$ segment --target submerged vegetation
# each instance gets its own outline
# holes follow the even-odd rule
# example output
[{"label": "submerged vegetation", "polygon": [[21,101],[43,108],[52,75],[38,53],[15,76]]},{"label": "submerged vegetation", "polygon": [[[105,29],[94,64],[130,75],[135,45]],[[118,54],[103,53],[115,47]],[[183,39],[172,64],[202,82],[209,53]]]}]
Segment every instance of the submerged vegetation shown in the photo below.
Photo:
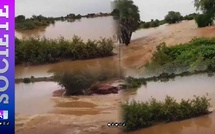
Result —
[{"label": "submerged vegetation", "polygon": [[112,56],[113,54],[114,42],[110,39],[103,39],[95,41],[91,40],[89,40],[85,42],[80,38],[76,36],[74,36],[72,40],[67,40],[63,38],[56,39],[38,38],[33,38],[21,39],[21,40],[16,38],[15,41],[15,58],[16,64],[26,63],[33,64],[40,64],[51,63],[56,62],[63,59],[76,60],[89,59],[101,57]]},{"label": "submerged vegetation", "polygon": [[159,101],[154,98],[146,102],[139,102],[134,100],[130,102],[126,102],[122,104],[122,116],[123,120],[126,124],[125,128],[125,131],[131,131],[151,126],[159,123],[166,122],[177,121],[194,117],[200,116],[209,113],[210,103],[210,98],[209,100],[206,96],[200,97],[196,97],[195,95],[193,99],[184,100],[183,98],[180,102],[178,102],[173,98],[169,96],[167,96],[163,102]]}]

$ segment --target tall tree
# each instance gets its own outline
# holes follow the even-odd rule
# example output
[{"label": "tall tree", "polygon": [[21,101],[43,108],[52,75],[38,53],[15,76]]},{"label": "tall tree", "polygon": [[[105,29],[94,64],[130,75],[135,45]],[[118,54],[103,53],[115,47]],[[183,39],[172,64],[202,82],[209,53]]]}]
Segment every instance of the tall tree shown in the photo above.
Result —
[{"label": "tall tree", "polygon": [[213,19],[215,16],[215,0],[195,0],[194,2],[194,6],[198,9],[196,10],[201,10],[203,13],[204,14],[210,15]]},{"label": "tall tree", "polygon": [[140,22],[140,18],[139,11],[138,7],[136,6],[132,0],[116,0],[114,1],[115,7],[112,13],[112,14],[116,20],[118,28],[117,33],[119,37],[122,42],[123,43],[127,45],[130,44],[131,37],[133,32],[137,30]]},{"label": "tall tree", "polygon": [[195,6],[197,10],[201,10],[203,13],[202,15],[198,15],[195,19],[198,25],[198,27],[203,27],[211,25],[213,25],[213,21],[215,18],[215,0],[195,0],[194,2],[194,6]]}]

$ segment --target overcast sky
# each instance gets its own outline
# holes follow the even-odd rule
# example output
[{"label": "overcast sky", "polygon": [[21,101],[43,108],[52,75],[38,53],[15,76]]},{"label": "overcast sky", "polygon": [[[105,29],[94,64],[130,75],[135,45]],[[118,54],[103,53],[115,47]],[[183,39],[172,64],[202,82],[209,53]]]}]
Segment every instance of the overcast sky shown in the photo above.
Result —
[{"label": "overcast sky", "polygon": [[[93,13],[104,12],[111,12],[111,0],[16,0],[16,15],[18,15],[22,14],[30,18],[33,14],[37,15],[41,14],[45,16],[51,16],[55,17],[60,16],[64,16],[70,13],[81,14]],[[193,0],[133,0],[135,4],[139,7],[141,18],[141,20],[147,21],[153,19],[163,19],[166,14],[170,11],[178,11],[183,15],[193,13],[196,11],[193,5]]]},{"label": "overcast sky", "polygon": [[81,14],[94,13],[105,12],[109,12],[111,11],[110,0],[16,0],[16,16],[22,14],[28,17],[30,17],[34,14],[37,15],[41,14],[45,16],[51,16],[55,17],[60,16],[64,16],[70,13]]},{"label": "overcast sky", "polygon": [[196,12],[195,7],[194,9],[194,5],[193,1],[195,0],[133,0],[135,4],[139,7],[141,18],[141,20],[148,21],[152,19],[163,19],[166,14],[169,12],[167,11],[177,11],[179,12],[183,15],[185,15]]}]

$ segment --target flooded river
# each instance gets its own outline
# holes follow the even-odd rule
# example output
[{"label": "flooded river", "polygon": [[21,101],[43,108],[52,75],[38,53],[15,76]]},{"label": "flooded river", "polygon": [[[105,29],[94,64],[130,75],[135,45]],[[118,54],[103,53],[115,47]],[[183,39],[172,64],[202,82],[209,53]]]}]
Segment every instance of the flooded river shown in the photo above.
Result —
[{"label": "flooded river", "polygon": [[[193,98],[194,95],[198,96],[202,96],[208,94],[208,97],[212,99],[211,100],[210,102],[213,108],[215,108],[215,85],[214,80],[215,82],[215,76],[210,77],[209,78],[207,74],[202,74],[198,75],[194,75],[186,77],[178,77],[173,80],[171,80],[167,82],[151,82],[147,83],[147,86],[143,86],[135,92],[128,94],[133,94],[131,95],[125,95],[130,99],[134,99],[140,101],[146,101],[153,97],[161,101],[168,95],[173,97],[179,101],[182,99],[186,99]],[[159,125],[148,128],[133,132],[130,134],[159,134],[173,134],[192,134],[190,133],[197,134],[213,134],[215,130],[215,113],[214,113],[200,117],[195,118],[182,121]]]},{"label": "flooded river", "polygon": [[65,22],[60,21],[56,21],[56,23],[47,27],[42,27],[34,30],[18,31],[15,32],[15,36],[18,38],[36,37],[40,36],[41,37],[46,36],[44,37],[50,38],[57,39],[55,38],[63,37],[66,39],[72,39],[73,36],[76,35],[80,37],[85,41],[86,41],[89,39],[94,40],[98,40],[102,37],[103,38],[113,38],[113,37],[115,33],[115,28],[114,21],[113,17],[98,17],[96,18],[83,18],[79,20],[75,20],[74,22],[70,22],[64,21]]},{"label": "flooded river", "polygon": [[[57,97],[52,97],[53,92],[61,88],[57,83],[51,82],[41,82],[29,84],[15,84],[16,102],[16,134],[112,134],[117,134],[121,132],[118,128],[107,128],[107,122],[120,121],[120,101],[124,98],[133,98],[144,101],[148,99],[152,96],[161,100],[167,95],[173,96],[177,99],[186,98],[190,98],[194,95],[204,95],[207,93],[212,98],[211,103],[215,107],[215,97],[214,83],[215,77],[209,77],[206,75],[196,75],[182,78],[179,77],[164,83],[158,82],[150,82],[145,88],[144,86],[135,92],[126,94],[122,93],[113,95],[101,96],[97,95],[91,96],[76,96],[67,98]],[[19,65],[15,67],[15,78],[32,77],[46,77],[51,76],[56,72],[60,72],[68,70],[72,71],[89,70],[87,71],[106,69],[110,70],[116,74],[121,68],[126,69],[126,74],[137,75],[144,69],[143,65],[151,59],[153,53],[156,49],[156,46],[165,41],[167,45],[174,45],[187,42],[196,37],[214,37],[215,33],[214,26],[198,29],[194,21],[186,21],[178,24],[166,25],[155,28],[145,29],[136,31],[132,37],[132,43],[128,47],[122,46],[120,55],[105,58],[101,58],[89,60],[75,61],[65,61],[53,64],[40,65],[36,66],[26,66]],[[64,22],[58,21],[53,25],[29,31],[16,31],[15,34],[17,38],[24,38],[34,36],[44,36],[48,38],[57,38],[61,36],[67,39],[71,39],[74,35],[78,35],[85,41],[89,39],[96,40],[102,38],[114,38],[115,30],[113,17],[100,17],[88,19],[84,18],[71,22]],[[111,12],[111,6],[110,1],[104,0],[82,0],[74,2],[66,0],[58,2],[51,0],[40,0],[36,1],[24,0],[17,0],[16,5],[16,15],[22,14],[28,17],[41,14],[48,17],[51,16],[55,17],[64,16],[70,13],[81,14],[105,12]],[[208,115],[183,121],[163,124],[133,132],[132,134],[214,134],[215,130],[215,113]],[[161,19],[171,10],[176,10],[180,12],[184,15],[195,12],[192,0],[184,0],[172,2],[172,0],[167,0],[163,1],[158,4],[157,0],[151,0],[150,2],[146,0],[133,0],[139,6],[140,10],[141,20],[148,21],[151,19]],[[157,13],[158,10],[162,12]]]},{"label": "flooded river", "polygon": [[[106,126],[107,122],[112,121],[118,121],[120,117],[119,103],[124,95],[92,96],[88,96],[68,98],[52,98],[52,92],[60,88],[57,83],[47,82],[38,82],[40,83],[28,84],[16,84],[16,133],[19,134],[47,134],[45,133],[67,134],[74,132],[86,134],[91,133],[101,133],[104,131],[111,134],[121,131],[115,128],[111,129]],[[59,63],[25,67],[21,65],[15,66],[16,78],[33,77],[46,77],[51,76],[56,72],[60,72],[68,70],[72,71],[89,70],[101,70],[102,68],[113,71],[114,74],[121,69],[126,69],[126,74],[140,74],[144,64],[151,59],[152,53],[156,50],[156,46],[165,41],[169,45],[174,45],[187,42],[193,38],[198,37],[212,37],[215,35],[214,26],[198,29],[194,21],[187,21],[173,25],[165,25],[155,28],[140,30],[134,33],[132,44],[127,47],[121,46],[120,59],[119,55],[103,58],[89,60],[73,61],[64,61]],[[143,87],[132,95],[130,94],[126,97],[134,97],[141,100],[146,100],[152,96],[162,99],[167,94],[175,97],[179,99],[183,97],[188,98],[194,95],[205,95],[207,92],[212,99],[212,103],[214,106],[214,77],[209,77],[202,75],[204,76],[195,76],[180,78],[164,83],[149,83],[147,87]],[[181,134],[190,134],[190,132],[200,134],[203,132],[207,132],[207,134],[212,134],[214,126],[215,114],[211,114],[209,115],[189,120],[160,125],[134,132],[138,134],[146,133],[147,134],[157,134],[157,129],[164,134],[172,133]],[[41,35],[46,35],[52,37],[51,32],[42,31]],[[74,33],[69,31],[63,35],[68,38]],[[87,39],[87,35],[84,33],[80,33],[83,38]],[[69,22],[59,22],[62,23],[68,23],[67,27],[73,24]],[[98,39],[100,37],[96,35],[92,35],[88,34]],[[57,37],[57,33],[53,33],[53,38]],[[54,30],[54,26],[49,26],[50,29]],[[98,21],[99,25],[99,18],[93,18]],[[114,52],[118,53],[118,49]],[[56,23],[56,26],[61,25]],[[111,34],[107,34],[106,35],[111,36]],[[101,18],[104,19],[111,18]]]}]

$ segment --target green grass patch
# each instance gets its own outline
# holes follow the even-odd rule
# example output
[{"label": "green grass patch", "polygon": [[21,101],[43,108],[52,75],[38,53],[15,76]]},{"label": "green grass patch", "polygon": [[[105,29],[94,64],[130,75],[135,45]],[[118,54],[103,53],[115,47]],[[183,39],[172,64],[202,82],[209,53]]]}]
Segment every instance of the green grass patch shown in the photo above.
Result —
[{"label": "green grass patch", "polygon": [[146,102],[139,102],[134,100],[130,102],[126,102],[122,104],[122,114],[123,120],[126,124],[125,128],[125,131],[131,131],[151,126],[159,123],[166,122],[177,121],[186,119],[203,115],[210,113],[208,109],[210,108],[210,102],[209,104],[210,98],[209,100],[206,96],[200,97],[193,96],[196,98],[186,100],[182,99],[179,103],[173,98],[169,96],[167,96],[164,101],[159,101],[154,98]]},{"label": "green grass patch", "polygon": [[57,39],[39,38],[41,37],[35,38],[17,39],[16,37],[15,42],[15,58],[16,64],[26,63],[33,64],[42,64],[51,63],[59,61],[63,59],[76,60],[90,59],[102,57],[111,56],[113,55],[114,44],[112,40],[110,39],[93,40],[89,40],[85,42],[80,38],[78,36],[74,36],[71,40],[67,40],[62,37]]},{"label": "green grass patch", "polygon": [[146,65],[146,70],[149,72],[158,74],[162,72],[163,73],[175,73],[188,72],[203,71],[201,70],[215,71],[215,38],[196,38],[187,43],[174,46],[167,47],[165,43],[163,43],[158,46],[157,45],[157,50],[153,55],[152,60],[148,63]]}]

